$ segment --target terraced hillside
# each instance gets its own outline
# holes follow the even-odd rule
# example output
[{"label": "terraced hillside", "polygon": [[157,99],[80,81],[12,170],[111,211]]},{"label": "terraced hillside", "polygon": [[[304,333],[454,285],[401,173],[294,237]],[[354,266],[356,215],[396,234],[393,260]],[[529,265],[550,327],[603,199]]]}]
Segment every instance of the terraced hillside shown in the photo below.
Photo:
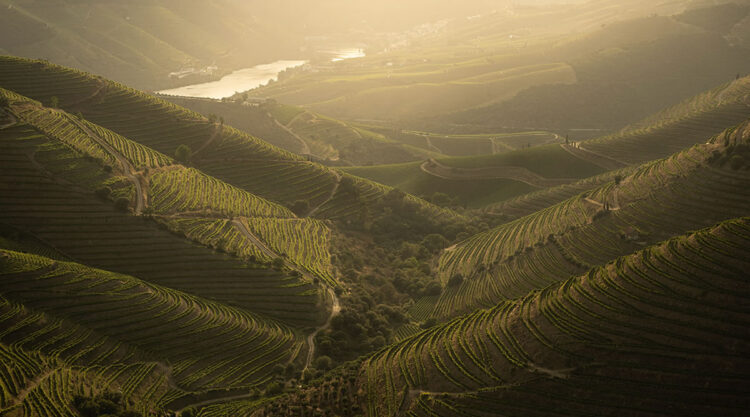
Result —
[{"label": "terraced hillside", "polygon": [[647,164],[619,181],[613,181],[543,210],[475,236],[445,251],[440,259],[439,273],[446,288],[431,313],[437,317],[449,317],[458,313],[493,305],[501,300],[520,297],[532,290],[542,288],[561,278],[584,271],[636,250],[640,246],[655,243],[663,239],[746,213],[750,187],[750,172],[747,168],[750,145],[750,123],[746,122],[735,129],[731,129],[703,144],[661,160]]},{"label": "terraced hillside", "polygon": [[543,146],[500,154],[461,158],[441,158],[421,164],[416,163],[380,166],[347,168],[347,172],[400,188],[413,194],[429,196],[438,191],[455,196],[471,207],[487,206],[486,211],[513,218],[521,214],[529,214],[612,180],[616,174],[610,172],[665,157],[695,144],[705,142],[707,138],[720,133],[726,128],[742,122],[750,115],[750,77],[744,77],[677,104],[615,134],[580,142]]},{"label": "terraced hillside", "polygon": [[[191,392],[222,388],[261,386],[272,377],[272,365],[294,361],[300,353],[303,339],[290,328],[242,310],[119,274],[17,252],[0,251],[0,282],[2,321],[1,343],[23,352],[36,352],[51,358],[46,371],[37,371],[34,380],[26,383],[30,390],[10,401],[11,407],[33,412],[51,405],[58,409],[70,403],[71,394],[82,394],[82,379],[91,378],[89,390],[119,389],[128,400],[136,400],[145,411],[149,407],[166,406]],[[23,364],[20,357],[4,366],[16,366]],[[45,415],[71,415],[68,411]]]},{"label": "terraced hillside", "polygon": [[[281,230],[265,225],[263,219],[296,217],[288,210],[193,170],[171,163],[171,159],[104,129],[57,110],[48,109],[5,90],[7,96],[12,97],[11,111],[19,123],[1,130],[4,163],[2,167],[2,222],[32,236],[69,258],[102,268],[124,273],[195,294],[210,297],[293,323],[314,324],[322,313],[317,289],[312,283],[314,273],[333,283],[328,266],[326,233],[315,239],[299,239],[296,245],[277,252],[267,250],[265,241],[279,241]],[[230,226],[229,230],[215,229],[227,235],[196,236],[191,228],[173,228],[173,232],[148,217],[168,225],[182,217],[196,215],[213,216],[214,221],[245,215],[266,232],[261,240],[241,227]],[[291,260],[289,267],[311,272],[307,277],[271,268],[269,262],[286,252]],[[129,205],[135,210],[159,215],[139,218],[122,211]],[[301,231],[314,224],[313,220],[299,220]],[[119,209],[106,200],[124,201]],[[310,251],[322,256],[311,261]],[[186,235],[192,237],[196,243],[185,240]]]},{"label": "terraced hillside", "polygon": [[[349,197],[339,194],[341,177],[349,177],[359,193],[366,196],[376,189],[380,198],[389,190],[371,182],[352,178],[333,169],[308,161],[304,158],[282,150],[230,127],[211,122],[202,116],[170,103],[110,81],[72,70],[42,62],[4,56],[0,60],[0,86],[45,104],[58,103],[61,108],[72,113],[81,113],[85,119],[129,139],[167,155],[174,155],[178,147],[185,145],[192,150],[191,164],[206,174],[265,199],[290,207],[299,201],[305,201],[315,209],[339,200],[347,201]],[[418,201],[427,217],[439,211],[444,218],[456,218],[455,214]],[[316,216],[321,217],[329,210],[315,210]],[[342,207],[334,211],[340,214],[349,209]]]},{"label": "terraced hillside", "polygon": [[635,416],[712,415],[743,416],[747,409],[750,341],[747,336],[750,290],[747,278],[750,242],[750,219],[745,217],[675,238],[595,268],[582,275],[566,278],[514,301],[502,302],[488,310],[479,310],[424,331],[380,351],[358,363],[354,363],[308,389],[266,405],[259,413],[243,415],[286,416],[313,413],[318,406],[339,415],[398,416],[604,415]]}]

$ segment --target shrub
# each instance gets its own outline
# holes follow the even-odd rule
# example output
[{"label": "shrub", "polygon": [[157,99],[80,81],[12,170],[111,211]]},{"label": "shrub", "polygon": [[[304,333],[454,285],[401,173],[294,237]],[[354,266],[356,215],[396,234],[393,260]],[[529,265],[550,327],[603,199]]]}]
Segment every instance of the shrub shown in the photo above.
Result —
[{"label": "shrub", "polygon": [[276,382],[269,384],[266,389],[266,394],[269,395],[277,395],[282,393],[283,389],[282,385],[277,382]]},{"label": "shrub", "polygon": [[448,281],[448,286],[454,287],[458,286],[463,283],[464,277],[459,273],[452,275],[451,277]]},{"label": "shrub", "polygon": [[326,356],[321,356],[316,359],[315,364],[315,368],[318,369],[323,370],[327,370],[331,369],[332,365],[332,360],[330,357]]},{"label": "shrub", "polygon": [[431,281],[425,288],[423,293],[427,296],[437,296],[441,294],[442,292],[442,287],[439,282],[435,281]]},{"label": "shrub", "polygon": [[180,144],[177,148],[175,152],[175,159],[182,163],[187,163],[191,161],[192,155],[192,151],[190,147],[184,144]]},{"label": "shrub", "polygon": [[105,186],[100,188],[98,188],[95,192],[95,194],[99,199],[103,200],[107,200],[110,196],[112,193],[111,187]]},{"label": "shrub", "polygon": [[121,211],[127,211],[129,207],[130,201],[128,198],[124,197],[119,197],[115,202],[115,208]]}]

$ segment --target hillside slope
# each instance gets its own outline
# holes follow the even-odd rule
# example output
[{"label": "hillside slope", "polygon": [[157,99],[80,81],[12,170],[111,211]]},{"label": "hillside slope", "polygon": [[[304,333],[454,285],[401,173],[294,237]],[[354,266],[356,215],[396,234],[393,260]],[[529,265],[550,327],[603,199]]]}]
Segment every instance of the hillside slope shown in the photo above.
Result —
[{"label": "hillside slope", "polygon": [[[319,295],[311,277],[299,276],[270,266],[271,260],[288,251],[291,266],[331,281],[329,267],[308,261],[310,250],[323,254],[328,250],[323,233],[314,249],[304,244],[316,242],[301,235],[299,244],[282,252],[276,244],[287,233],[268,226],[272,218],[297,219],[289,210],[173,162],[169,158],[97,126],[60,111],[43,107],[33,101],[0,89],[10,100],[10,112],[18,122],[0,131],[4,162],[1,170],[3,193],[0,197],[2,223],[37,238],[69,259],[127,274],[202,296],[210,297],[293,323],[313,324],[320,314]],[[203,217],[209,222],[202,235],[180,220],[198,220]],[[228,224],[230,217],[257,219],[249,229]],[[246,237],[250,229],[262,235],[261,244]],[[306,230],[305,224],[313,225],[315,221],[298,219],[299,231]],[[266,245],[278,250],[272,257],[265,253],[270,252]]]},{"label": "hillside slope", "polygon": [[[135,401],[143,408],[165,406],[190,392],[217,388],[248,387],[262,385],[273,376],[273,364],[292,362],[300,353],[302,338],[289,328],[241,310],[142,281],[132,277],[22,253],[0,250],[0,285],[2,317],[1,343],[21,350],[39,352],[84,375],[96,376],[101,386],[90,388],[98,390],[120,388],[126,400]],[[19,398],[13,408],[36,410],[46,406],[41,395],[58,396],[50,403],[60,410],[69,407],[72,394],[84,394],[82,386],[61,367],[50,372],[61,372],[64,379],[50,382],[51,386],[37,386],[38,393]],[[52,378],[49,373],[40,379]]]},{"label": "hillside slope", "polygon": [[486,207],[487,211],[508,219],[531,213],[612,180],[616,174],[601,174],[662,158],[705,140],[729,127],[744,121],[750,113],[750,77],[743,77],[672,106],[616,133],[590,140],[542,146],[499,154],[459,158],[441,158],[421,164],[417,163],[345,168],[347,172],[400,188],[416,195],[430,196],[436,192],[447,193],[470,207],[479,207],[494,203]]},{"label": "hillside slope", "polygon": [[747,278],[750,241],[750,218],[740,218],[666,241],[527,295],[433,327],[338,371],[327,383],[319,383],[267,406],[257,416],[290,416],[299,411],[320,407],[344,416],[413,416],[602,415],[635,416],[710,415],[743,416],[748,406],[748,381],[750,341],[744,328],[748,325],[750,289]]},{"label": "hillside slope", "polygon": [[[3,56],[0,60],[0,86],[7,89],[47,104],[57,102],[60,108],[74,114],[80,112],[87,120],[143,145],[168,155],[175,155],[177,148],[185,144],[192,152],[190,163],[202,172],[267,200],[291,207],[298,201],[303,201],[311,208],[309,212],[320,218],[353,218],[358,215],[352,206],[364,206],[372,208],[372,203],[384,197],[390,188],[344,174],[278,148],[231,127],[211,122],[205,117],[165,101],[113,82],[81,72],[43,62]],[[418,206],[422,218],[437,221],[458,219],[457,214],[408,196],[409,200]],[[353,188],[340,186],[344,178]]]},{"label": "hillside slope", "polygon": [[440,258],[439,274],[447,287],[435,305],[433,314],[438,317],[449,317],[459,312],[467,312],[479,307],[493,305],[501,300],[515,298],[550,284],[550,280],[581,272],[636,250],[640,245],[653,244],[663,239],[746,213],[750,186],[750,173],[747,169],[750,146],[750,123],[746,122],[735,129],[730,129],[705,144],[698,145],[665,159],[647,164],[618,182],[613,181],[543,210],[475,236],[445,251]]}]

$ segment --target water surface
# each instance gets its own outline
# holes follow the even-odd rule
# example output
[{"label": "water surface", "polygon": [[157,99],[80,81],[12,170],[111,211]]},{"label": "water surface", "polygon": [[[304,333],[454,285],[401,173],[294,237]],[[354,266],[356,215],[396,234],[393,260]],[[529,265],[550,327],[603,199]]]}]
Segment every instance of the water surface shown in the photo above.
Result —
[{"label": "water surface", "polygon": [[236,93],[253,89],[266,84],[271,80],[276,81],[280,72],[288,69],[303,65],[308,61],[298,60],[282,60],[271,63],[259,65],[251,68],[242,69],[225,76],[221,79],[216,81],[192,85],[166,90],[158,91],[159,94],[192,97],[208,98],[219,99],[232,96]]}]

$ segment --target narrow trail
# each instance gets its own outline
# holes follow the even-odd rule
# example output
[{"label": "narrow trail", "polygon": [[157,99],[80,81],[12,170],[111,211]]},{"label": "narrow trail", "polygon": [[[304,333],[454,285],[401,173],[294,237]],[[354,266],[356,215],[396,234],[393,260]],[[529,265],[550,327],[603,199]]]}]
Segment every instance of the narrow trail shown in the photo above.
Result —
[{"label": "narrow trail", "polygon": [[428,148],[435,152],[440,153],[438,154],[443,154],[443,152],[437,147],[433,144],[429,136],[425,135],[423,137],[425,138],[426,144]]},{"label": "narrow trail", "polygon": [[285,126],[290,127],[299,119],[304,116],[308,114],[308,112],[306,111],[302,111],[293,117]]},{"label": "narrow trail", "polygon": [[301,145],[301,149],[300,154],[311,155],[311,150],[307,142],[289,127],[294,120],[306,112],[304,112],[299,115],[295,116],[289,124],[285,125],[280,122],[269,113],[266,115],[273,120],[276,125],[280,128],[285,131],[297,140]]},{"label": "narrow trail", "polygon": [[52,374],[59,369],[55,368],[53,369],[49,369],[41,374],[37,375],[34,379],[30,380],[28,384],[20,391],[18,393],[15,397],[11,398],[9,406],[6,408],[15,406],[22,403],[30,392],[37,387]]},{"label": "narrow trail", "polygon": [[579,142],[573,142],[569,144],[562,144],[560,145],[565,151],[579,159],[589,162],[609,171],[623,168],[628,166],[629,164],[587,149],[581,146]]},{"label": "narrow trail", "polygon": [[121,164],[125,176],[134,184],[136,191],[136,200],[135,215],[140,215],[146,204],[146,196],[137,171],[127,158],[125,157],[105,140],[100,137],[92,131],[84,124],[64,112],[58,111],[85,133],[95,142],[101,146],[117,160]]},{"label": "narrow trail", "polygon": [[[303,371],[309,368],[315,353],[315,337],[321,332],[329,328],[332,320],[341,311],[340,302],[332,288],[327,288],[327,294],[331,297],[332,303],[332,307],[331,312],[324,324],[316,328],[311,334],[307,336],[308,353],[306,359]],[[236,219],[231,221],[243,235],[260,249],[261,251],[272,259],[279,256],[257,237],[253,234],[241,220]],[[315,277],[307,271],[298,267],[284,258],[284,264],[289,268],[298,271],[304,276],[312,281]]]},{"label": "narrow trail", "polygon": [[101,95],[105,92],[108,86],[106,82],[100,81],[98,86],[96,90],[91,94],[78,100],[71,102],[65,103],[66,107],[77,106],[92,100]]},{"label": "narrow trail", "polygon": [[212,134],[207,141],[203,143],[200,147],[193,152],[194,157],[209,147],[220,135],[223,130],[223,125],[214,124],[214,130]]},{"label": "narrow trail", "polygon": [[[613,190],[612,194],[612,198],[613,202],[609,206],[608,211],[618,211],[622,209],[619,203],[619,187]],[[605,207],[605,203],[594,200],[589,197],[585,197],[583,200],[593,205],[603,208]]]},{"label": "narrow trail", "polygon": [[6,112],[5,114],[7,115],[10,120],[9,122],[4,124],[0,125],[0,130],[3,130],[13,126],[17,124],[18,120],[15,115],[10,112]]},{"label": "narrow trail", "polygon": [[305,217],[311,217],[318,212],[320,208],[321,208],[327,203],[331,201],[335,196],[340,186],[342,179],[342,175],[338,172],[334,170],[334,174],[336,177],[336,181],[329,195],[325,200],[315,207],[310,210]]},{"label": "narrow trail", "polygon": [[331,313],[323,325],[315,329],[316,330],[307,337],[308,349],[308,353],[303,371],[303,376],[305,371],[310,367],[315,351],[315,337],[321,332],[329,328],[332,320],[341,310],[340,303],[338,298],[333,290],[329,288],[327,291],[332,298],[332,308]]},{"label": "narrow trail", "polygon": [[[233,219],[232,223],[250,242],[256,246],[267,256],[272,260],[280,256],[273,251],[261,240],[251,232],[244,222],[238,219]],[[285,260],[285,264],[287,263]]]},{"label": "narrow trail", "polygon": [[567,184],[578,181],[578,179],[569,178],[551,179],[543,177],[535,173],[524,167],[510,166],[491,167],[481,168],[459,168],[446,166],[433,159],[430,159],[421,164],[420,169],[425,173],[442,179],[451,180],[475,180],[498,179],[507,179],[522,182],[537,188],[544,188]]},{"label": "narrow trail", "polygon": [[253,398],[257,394],[246,393],[248,394],[243,394],[235,395],[224,397],[219,397],[214,399],[202,401],[197,403],[189,404],[183,407],[179,410],[175,410],[175,417],[180,417],[182,413],[186,410],[190,408],[198,408],[214,404],[238,400]]}]

